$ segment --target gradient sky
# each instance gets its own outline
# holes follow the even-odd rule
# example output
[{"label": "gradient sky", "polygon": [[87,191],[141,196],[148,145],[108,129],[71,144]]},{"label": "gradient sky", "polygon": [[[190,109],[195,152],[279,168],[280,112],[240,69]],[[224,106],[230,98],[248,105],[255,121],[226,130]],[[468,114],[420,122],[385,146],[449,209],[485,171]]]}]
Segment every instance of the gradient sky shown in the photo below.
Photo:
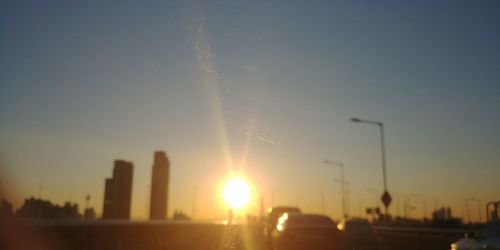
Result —
[{"label": "gradient sky", "polygon": [[[336,218],[340,216],[338,168],[322,164],[325,159],[344,162],[349,185],[352,214],[358,214],[360,206],[373,205],[383,189],[378,127],[348,121],[352,117],[383,121],[386,128],[388,187],[397,199],[390,208],[393,213],[402,212],[402,200],[414,194],[425,195],[429,212],[435,204],[453,206],[454,214],[461,215],[465,198],[476,196],[483,202],[500,199],[500,1],[282,1],[100,1],[7,1],[0,2],[0,163],[6,198],[19,206],[27,196],[38,196],[40,185],[42,196],[60,204],[69,199],[83,206],[86,193],[92,194],[91,205],[101,214],[105,178],[110,177],[114,159],[126,159],[135,163],[132,218],[145,219],[148,212],[151,168],[154,150],[166,150],[171,162],[170,216],[175,208],[191,214],[193,190],[198,186],[197,219],[223,218],[226,213],[217,191],[231,168],[240,169],[253,184],[256,194],[263,193],[266,207],[270,206],[272,192],[276,204],[299,204],[305,211],[320,212],[321,191],[325,193],[327,213]],[[411,216],[421,216],[420,198],[413,197],[410,202],[416,207]],[[255,196],[248,212],[258,215],[259,197]]]}]

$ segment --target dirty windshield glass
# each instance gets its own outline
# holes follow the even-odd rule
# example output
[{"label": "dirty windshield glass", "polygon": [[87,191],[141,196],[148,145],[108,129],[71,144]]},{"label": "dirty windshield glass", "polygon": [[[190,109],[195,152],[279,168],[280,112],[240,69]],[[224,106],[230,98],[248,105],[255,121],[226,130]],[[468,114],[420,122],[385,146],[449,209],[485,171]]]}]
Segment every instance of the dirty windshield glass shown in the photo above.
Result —
[{"label": "dirty windshield glass", "polygon": [[[115,1],[4,0],[0,2],[0,249],[117,249],[121,250],[144,249],[248,249],[263,250],[286,249],[500,249],[498,234],[475,234],[500,218],[500,0],[380,1],[211,0]],[[312,218],[319,219],[293,232],[287,223]]]}]

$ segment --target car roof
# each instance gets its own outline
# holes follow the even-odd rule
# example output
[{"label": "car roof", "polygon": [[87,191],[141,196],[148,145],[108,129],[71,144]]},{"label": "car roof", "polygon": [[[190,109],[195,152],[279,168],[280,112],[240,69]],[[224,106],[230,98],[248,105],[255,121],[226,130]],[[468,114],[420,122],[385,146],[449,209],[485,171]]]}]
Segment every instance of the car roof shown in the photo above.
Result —
[{"label": "car roof", "polygon": [[296,207],[288,206],[277,206],[272,208],[270,213],[284,211],[300,211],[300,209]]},{"label": "car roof", "polygon": [[295,207],[283,206],[278,206],[280,207],[276,207],[272,208],[270,212],[269,211],[269,216],[272,217],[278,217],[282,215],[280,214],[287,213],[291,213],[295,212],[299,213],[301,212],[299,208]]},{"label": "car roof", "polygon": [[325,215],[315,214],[294,213],[289,213],[288,216],[287,223],[298,224],[328,224],[335,225],[335,224],[331,218]]},{"label": "car roof", "polygon": [[352,225],[361,225],[370,224],[368,220],[361,218],[351,218],[353,219],[349,219],[345,221],[346,226],[347,224]]}]

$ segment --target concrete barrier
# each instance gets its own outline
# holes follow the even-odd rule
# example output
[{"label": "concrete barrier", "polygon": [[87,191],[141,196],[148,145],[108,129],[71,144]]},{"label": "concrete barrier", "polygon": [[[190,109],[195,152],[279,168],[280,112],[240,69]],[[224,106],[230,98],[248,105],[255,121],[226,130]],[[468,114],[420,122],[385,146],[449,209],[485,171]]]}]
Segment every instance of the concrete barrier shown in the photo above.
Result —
[{"label": "concrete barrier", "polygon": [[225,225],[220,223],[180,223],[158,222],[122,222],[118,221],[110,222],[101,221],[89,222],[70,222],[56,221],[42,222],[12,222],[7,225],[3,223],[1,236],[0,249],[47,249],[56,250],[101,249],[134,250],[144,249],[157,250],[164,249],[175,250],[202,249],[207,250],[232,249],[259,250],[265,248],[262,232],[263,228],[260,224]]},{"label": "concrete barrier", "polygon": [[400,249],[409,250],[419,250],[423,249],[430,250],[437,250],[450,249],[451,243],[459,239],[464,237],[465,233],[469,232],[472,230],[454,229],[445,229],[423,228],[397,227],[374,227],[375,235],[376,236],[378,249],[396,250]]}]

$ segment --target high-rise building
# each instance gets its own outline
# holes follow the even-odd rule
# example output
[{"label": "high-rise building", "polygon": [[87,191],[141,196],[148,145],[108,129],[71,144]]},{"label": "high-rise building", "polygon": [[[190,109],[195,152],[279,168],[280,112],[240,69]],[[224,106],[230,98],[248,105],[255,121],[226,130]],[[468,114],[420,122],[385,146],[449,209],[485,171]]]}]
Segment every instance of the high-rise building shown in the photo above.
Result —
[{"label": "high-rise building", "polygon": [[104,219],[111,218],[113,217],[112,212],[112,194],[113,186],[112,188],[113,183],[113,179],[111,178],[106,178],[105,181],[104,201],[103,204],[103,212],[102,216]]},{"label": "high-rise building", "polygon": [[103,219],[129,219],[130,217],[132,188],[133,170],[133,163],[121,160],[115,160],[114,165],[112,178],[107,178],[105,182],[105,186],[103,210]]},{"label": "high-rise building", "polygon": [[168,192],[169,172],[170,164],[165,152],[159,151],[154,153],[154,163],[152,169],[151,195],[150,206],[150,220],[163,220],[167,218],[168,208]]}]

